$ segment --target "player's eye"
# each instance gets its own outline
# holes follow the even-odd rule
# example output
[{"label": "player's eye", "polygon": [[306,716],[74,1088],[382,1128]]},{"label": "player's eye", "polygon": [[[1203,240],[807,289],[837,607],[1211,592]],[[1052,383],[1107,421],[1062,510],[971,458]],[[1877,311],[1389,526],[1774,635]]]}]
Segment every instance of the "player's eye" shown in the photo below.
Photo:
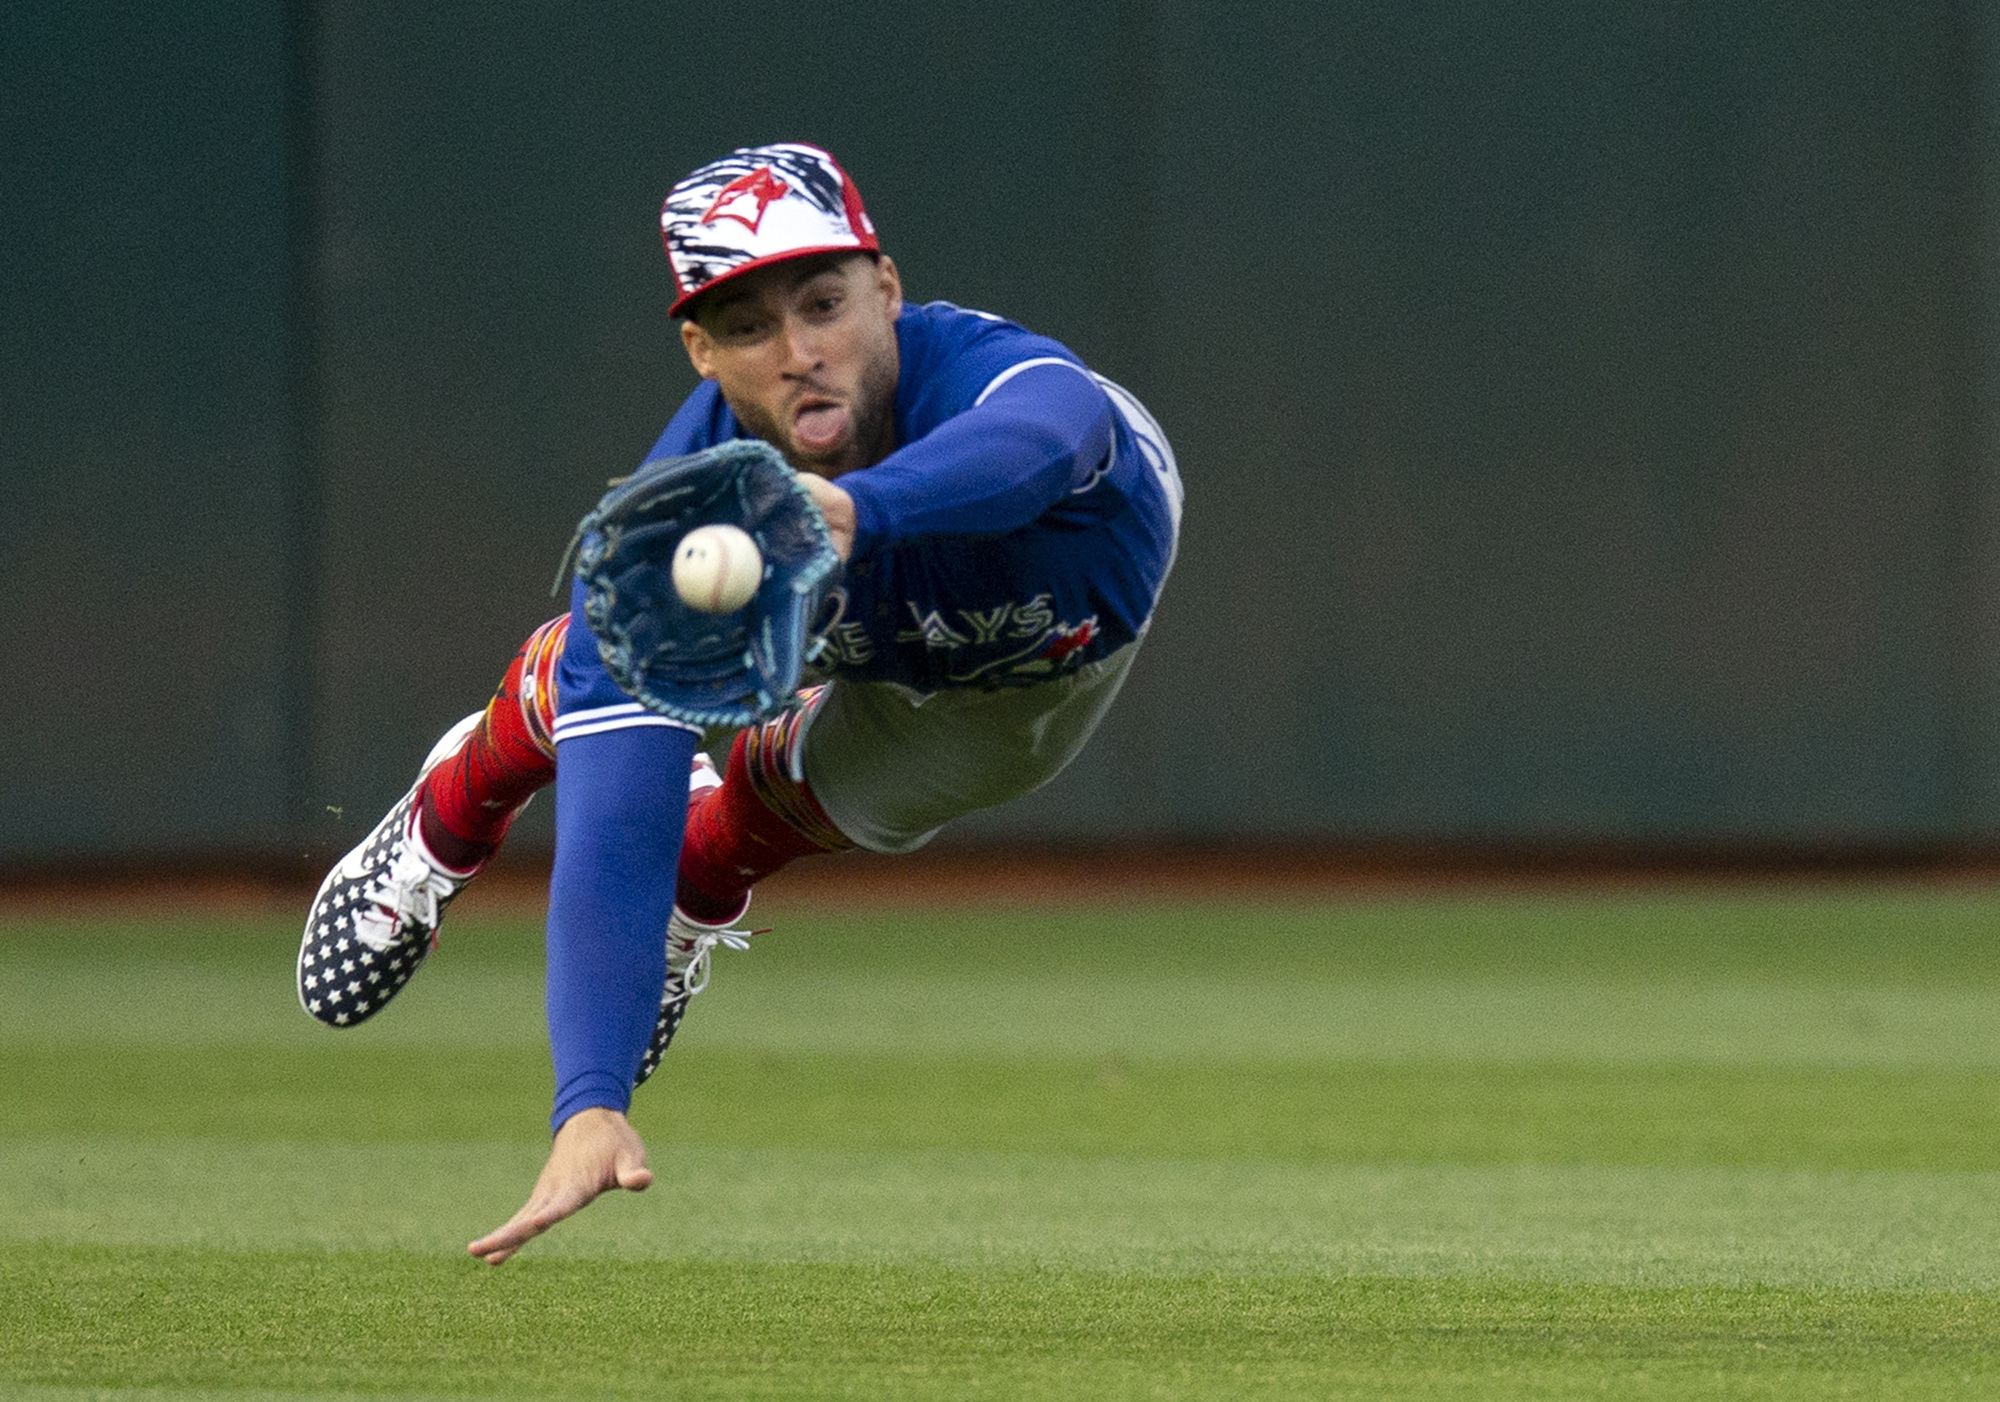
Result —
[{"label": "player's eye", "polygon": [[753,343],[768,334],[770,327],[769,319],[752,314],[726,315],[719,321],[717,330],[721,339],[731,344],[739,345]]}]

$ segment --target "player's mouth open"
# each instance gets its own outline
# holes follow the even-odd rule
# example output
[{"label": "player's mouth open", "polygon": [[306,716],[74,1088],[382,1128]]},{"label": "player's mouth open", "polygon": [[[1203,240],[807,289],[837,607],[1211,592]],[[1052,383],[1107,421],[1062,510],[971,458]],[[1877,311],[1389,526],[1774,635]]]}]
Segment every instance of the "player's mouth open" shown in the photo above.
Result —
[{"label": "player's mouth open", "polygon": [[794,433],[800,447],[808,451],[823,451],[836,445],[846,434],[850,419],[849,411],[845,405],[823,400],[807,400],[794,413]]}]

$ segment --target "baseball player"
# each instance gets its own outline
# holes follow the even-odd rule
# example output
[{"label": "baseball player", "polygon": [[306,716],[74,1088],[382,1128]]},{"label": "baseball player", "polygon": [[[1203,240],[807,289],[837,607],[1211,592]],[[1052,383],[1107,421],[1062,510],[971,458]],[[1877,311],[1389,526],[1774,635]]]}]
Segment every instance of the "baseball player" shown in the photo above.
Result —
[{"label": "baseball player", "polygon": [[689,998],[706,984],[713,947],[746,945],[740,923],[756,882],[798,857],[845,849],[911,853],[953,819],[1045,785],[1081,750],[1127,677],[1175,554],[1183,489],[1161,429],[1133,396],[1092,372],[1065,346],[996,317],[941,302],[910,306],[852,181],[825,150],[786,143],[738,151],[691,173],[667,197],[661,219],[685,350],[703,382],[672,417],[647,460],[688,454],[737,438],[763,438],[803,475],[845,565],[817,684],[779,717],[736,733],[718,773],[694,728],[640,705],[611,683],[580,605],[531,634],[489,704],[440,739],[411,790],[327,877],[309,915],[298,967],[299,997],[310,1014],[334,1027],[358,1024],[390,1000],[433,947],[444,908],[496,851],[513,816],[541,786],[557,784],[557,841],[547,924],[547,1013],[556,1077],[552,1152],[524,1208],[468,1250],[492,1264],[610,1188],[643,1189],[650,1181],[643,1144],[624,1116],[632,1093],[664,1052]]}]

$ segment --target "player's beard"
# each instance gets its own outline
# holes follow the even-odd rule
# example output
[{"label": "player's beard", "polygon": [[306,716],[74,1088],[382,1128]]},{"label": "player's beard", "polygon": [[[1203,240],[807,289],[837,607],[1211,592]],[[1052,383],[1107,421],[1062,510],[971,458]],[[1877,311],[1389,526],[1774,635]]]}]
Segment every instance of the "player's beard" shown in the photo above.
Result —
[{"label": "player's beard", "polygon": [[899,345],[892,331],[883,352],[870,360],[864,368],[854,410],[856,460],[849,465],[831,470],[829,475],[873,465],[896,447],[893,418],[900,366]]},{"label": "player's beard", "polygon": [[893,431],[894,402],[900,373],[900,349],[892,330],[883,347],[864,364],[853,399],[848,402],[850,433],[837,449],[823,453],[808,453],[801,448],[790,430],[789,415],[783,419],[764,411],[761,406],[730,404],[740,424],[751,434],[777,446],[793,467],[830,478],[874,464],[896,446]]}]

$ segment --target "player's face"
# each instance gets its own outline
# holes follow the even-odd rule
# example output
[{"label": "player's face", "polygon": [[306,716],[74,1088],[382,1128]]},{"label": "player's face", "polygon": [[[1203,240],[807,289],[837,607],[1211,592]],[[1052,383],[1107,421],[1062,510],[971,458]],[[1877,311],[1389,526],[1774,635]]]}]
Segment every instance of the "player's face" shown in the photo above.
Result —
[{"label": "player's face", "polygon": [[682,326],[684,344],[697,373],[714,380],[745,430],[773,444],[794,467],[832,477],[877,462],[894,448],[893,407],[899,372],[899,350],[894,326],[902,305],[899,276],[891,259],[845,254],[794,260],[747,273],[716,290]]}]

